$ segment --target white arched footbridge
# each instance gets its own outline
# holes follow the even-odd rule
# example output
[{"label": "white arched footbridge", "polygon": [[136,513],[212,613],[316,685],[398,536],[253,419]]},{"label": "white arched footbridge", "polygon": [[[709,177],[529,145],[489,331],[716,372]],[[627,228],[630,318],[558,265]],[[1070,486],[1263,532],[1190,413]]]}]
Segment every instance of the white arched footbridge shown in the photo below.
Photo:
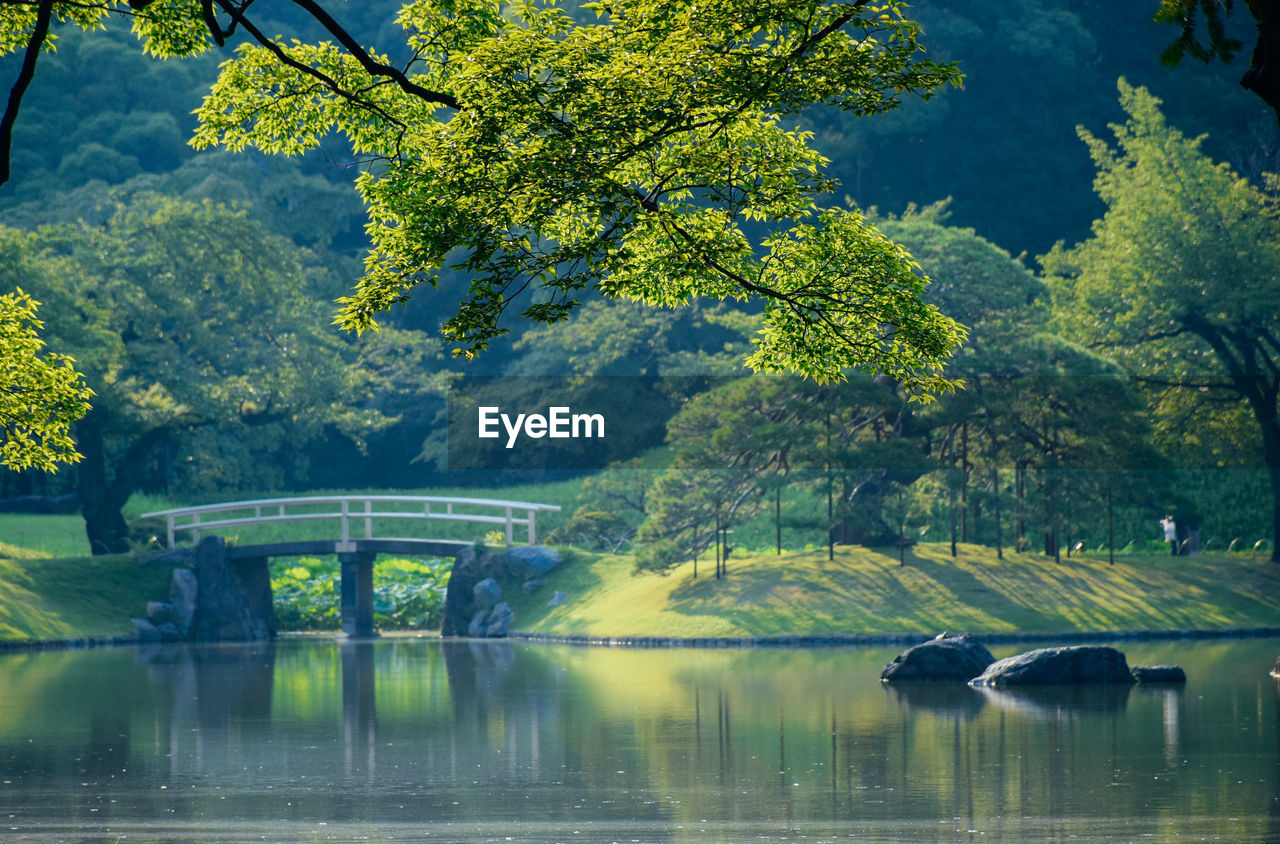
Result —
[{"label": "white arched footbridge", "polygon": [[501,527],[506,546],[515,545],[517,527],[529,545],[539,545],[536,523],[537,512],[561,510],[560,506],[528,502],[456,497],[387,495],[338,495],[248,500],[171,509],[143,514],[142,518],[164,518],[167,548],[175,548],[180,538],[189,536],[193,545],[199,543],[202,533],[301,522],[327,526],[334,522],[333,530],[303,531],[336,538],[293,538],[228,546],[228,555],[244,575],[256,580],[266,577],[267,562],[270,557],[336,554],[341,565],[341,615],[343,632],[352,636],[374,636],[372,575],[374,558],[381,553],[389,553],[456,557],[461,549],[474,545],[475,540],[430,538],[423,536],[434,522],[454,522]]}]

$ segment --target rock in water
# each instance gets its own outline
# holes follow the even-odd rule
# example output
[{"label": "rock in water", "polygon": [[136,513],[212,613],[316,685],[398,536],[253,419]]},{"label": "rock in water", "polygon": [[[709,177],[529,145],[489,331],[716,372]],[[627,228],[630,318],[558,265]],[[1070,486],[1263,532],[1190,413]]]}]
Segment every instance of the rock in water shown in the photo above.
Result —
[{"label": "rock in water", "polygon": [[500,602],[493,609],[488,619],[484,632],[485,637],[494,638],[507,636],[514,622],[514,611],[508,602]]},{"label": "rock in water", "polygon": [[996,687],[1018,685],[1089,684],[1132,684],[1136,681],[1123,654],[1114,648],[1098,646],[1076,646],[1040,649],[1000,660],[992,664],[979,676],[970,681],[971,685]]},{"label": "rock in water", "polygon": [[163,623],[170,622],[176,624],[178,620],[177,610],[171,602],[151,601],[147,602],[147,619],[158,627]]},{"label": "rock in water", "polygon": [[946,681],[966,682],[978,676],[996,660],[986,647],[966,634],[953,636],[945,635],[909,648],[886,665],[881,675],[881,680],[887,682]]},{"label": "rock in water", "polygon": [[135,633],[138,641],[142,643],[153,643],[162,641],[162,634],[152,622],[147,619],[136,618],[132,619],[135,629]]},{"label": "rock in water", "polygon": [[1134,666],[1131,671],[1135,679],[1140,683],[1148,684],[1155,683],[1175,683],[1184,684],[1187,680],[1185,672],[1181,667],[1169,665],[1155,665],[1153,666]]}]

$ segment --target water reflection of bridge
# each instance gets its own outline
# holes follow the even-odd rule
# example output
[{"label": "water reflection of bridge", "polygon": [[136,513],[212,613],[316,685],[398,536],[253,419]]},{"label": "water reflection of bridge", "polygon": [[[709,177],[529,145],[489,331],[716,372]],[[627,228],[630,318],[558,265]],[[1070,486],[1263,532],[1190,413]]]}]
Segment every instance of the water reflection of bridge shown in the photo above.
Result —
[{"label": "water reflection of bridge", "polygon": [[536,513],[561,510],[560,506],[528,502],[454,497],[386,495],[339,495],[249,500],[179,508],[143,514],[143,518],[164,518],[167,549],[175,547],[179,534],[187,533],[196,544],[204,532],[269,526],[284,523],[337,522],[338,539],[293,539],[229,546],[226,554],[241,572],[252,572],[244,579],[265,582],[269,557],[338,555],[341,573],[340,591],[341,627],[347,636],[374,637],[373,563],[380,553],[456,558],[462,549],[473,546],[476,539],[466,540],[405,536],[375,535],[374,524],[399,529],[444,521],[484,526],[500,526],[507,546],[514,544],[516,527],[525,528],[528,545],[538,545]]},{"label": "water reflection of bridge", "polygon": [[[224,778],[238,770],[273,777],[313,779],[338,777],[345,785],[374,787],[380,775],[403,784],[407,765],[405,712],[394,692],[389,724],[379,717],[378,668],[403,676],[404,665],[396,666],[395,652],[401,643],[393,639],[348,639],[335,644],[330,669],[315,688],[298,688],[295,656],[308,656],[302,663],[312,672],[325,663],[310,643],[270,642],[218,645],[155,645],[142,648],[139,659],[149,665],[155,702],[166,702],[156,709],[157,752],[166,757],[170,776],[176,779],[211,776]],[[539,777],[544,751],[556,752],[533,734],[513,732],[516,722],[555,724],[556,697],[505,696],[502,691],[515,660],[515,645],[505,641],[442,641],[424,648],[420,640],[405,639],[409,659],[430,662],[430,708],[412,719],[412,739],[425,754],[415,761],[439,769],[445,755],[450,776],[463,777],[494,748],[490,740],[491,721],[507,727],[497,739],[497,752],[526,776]],[[103,732],[126,734],[129,727],[120,723]],[[301,756],[299,747],[313,749],[315,756]],[[564,761],[558,754],[549,764],[558,768]],[[530,709],[547,710],[541,718]]]}]

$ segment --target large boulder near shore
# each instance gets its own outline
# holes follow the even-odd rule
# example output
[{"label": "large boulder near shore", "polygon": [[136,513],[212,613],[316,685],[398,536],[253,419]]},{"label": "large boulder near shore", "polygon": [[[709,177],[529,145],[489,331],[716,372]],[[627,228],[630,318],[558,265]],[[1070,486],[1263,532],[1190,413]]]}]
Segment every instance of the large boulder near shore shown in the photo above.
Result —
[{"label": "large boulder near shore", "polygon": [[253,609],[227,556],[225,539],[218,536],[207,536],[201,540],[196,552],[196,572],[199,585],[196,595],[196,610],[190,632],[191,638],[197,641],[250,641],[269,638],[269,630],[264,620],[255,617]]},{"label": "large boulder near shore", "polygon": [[971,685],[996,687],[1020,685],[1107,684],[1128,685],[1136,682],[1123,653],[1113,648],[1100,646],[1074,646],[1038,649],[994,662],[979,676],[970,681]]},{"label": "large boulder near shore", "polygon": [[447,587],[442,632],[443,636],[463,636],[470,635],[469,630],[475,614],[474,607],[474,588],[481,579],[480,564],[473,549],[465,546],[457,554]]},{"label": "large boulder near shore", "polygon": [[508,575],[521,580],[527,580],[541,577],[561,563],[562,559],[557,549],[547,546],[516,546],[505,551],[504,559]]},{"label": "large boulder near shore", "polygon": [[476,608],[487,610],[492,608],[501,600],[502,589],[494,578],[485,578],[477,583],[473,588],[474,601]]},{"label": "large boulder near shore", "polygon": [[882,670],[881,680],[887,682],[969,681],[980,674],[996,660],[988,649],[975,639],[966,634],[952,636],[943,634],[936,638],[910,648],[900,654]]},{"label": "large boulder near shore", "polygon": [[183,638],[187,637],[190,633],[197,609],[199,587],[196,575],[191,568],[175,568],[172,572],[169,602],[174,608],[176,618],[174,622]]}]

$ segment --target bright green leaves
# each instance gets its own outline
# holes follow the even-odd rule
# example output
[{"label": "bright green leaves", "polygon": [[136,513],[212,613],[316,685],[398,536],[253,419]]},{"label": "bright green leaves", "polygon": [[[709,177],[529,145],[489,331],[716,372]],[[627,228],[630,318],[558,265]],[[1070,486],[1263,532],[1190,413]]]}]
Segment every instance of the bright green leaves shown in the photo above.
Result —
[{"label": "bright green leaves", "polygon": [[952,374],[983,374],[1026,371],[1022,346],[1047,328],[1049,316],[1049,289],[1020,260],[969,229],[946,225],[949,199],[920,209],[910,205],[901,216],[876,217],[873,222],[882,233],[906,247],[930,281],[924,292],[924,300],[968,327],[966,344],[949,364]]},{"label": "bright green leaves", "polygon": [[133,18],[133,32],[144,40],[144,52],[163,58],[200,55],[213,45],[208,27],[202,15],[199,0],[153,0],[142,9],[135,11]]},{"label": "bright green leaves", "polygon": [[795,371],[822,382],[842,379],[844,369],[886,373],[920,396],[956,387],[940,373],[946,360],[965,335],[963,328],[920,299],[925,282],[907,252],[871,227],[860,214],[833,210],[821,215],[818,226],[798,225],[784,236],[771,239],[758,284],[772,292],[766,298],[765,327],[748,364],[761,371]]},{"label": "bright green leaves", "polygon": [[[424,103],[401,103],[386,89],[390,82],[376,80],[357,60],[329,41],[310,46],[295,42],[291,44],[275,43],[272,48],[246,44],[237,49],[238,58],[224,63],[219,78],[197,112],[201,122],[191,144],[200,149],[219,144],[237,151],[253,146],[270,153],[295,155],[317,146],[325,135],[336,128],[348,136],[357,155],[390,156],[396,151],[406,120],[429,119],[433,108]],[[335,91],[361,90],[360,96],[343,96]]]},{"label": "bright green leaves", "polygon": [[593,7],[598,20],[583,25],[554,3],[527,0],[503,6],[482,0],[407,3],[399,15],[407,49],[352,54],[352,45],[265,43],[239,49],[198,113],[201,123],[194,144],[293,154],[312,148],[330,131],[341,131],[367,169],[356,183],[368,209],[372,250],[354,294],[341,300],[338,323],[357,332],[376,327],[376,316],[449,267],[471,276],[470,292],[441,328],[460,354],[472,355],[508,330],[501,317],[514,306],[529,320],[552,325],[569,315],[587,289],[659,305],[680,305],[696,297],[763,300],[770,311],[753,366],[792,369],[829,381],[851,366],[889,372],[924,390],[941,387],[936,370],[961,337],[958,327],[919,303],[920,281],[909,259],[858,217],[828,213],[814,226],[815,198],[833,188],[807,134],[785,128],[779,120],[821,103],[868,115],[893,109],[902,95],[923,96],[960,79],[955,67],[923,60],[919,26],[902,17],[900,3],[817,3],[810,0],[623,0]]},{"label": "bright green leaves", "polygon": [[[111,14],[126,14],[132,22],[132,30],[144,43],[144,52],[159,57],[193,56],[205,52],[213,43],[202,15],[199,0],[154,0],[140,9],[131,9],[126,0],[106,0],[94,3],[55,1],[52,10],[53,21],[57,24],[70,24],[85,30],[102,29]],[[29,4],[5,3],[0,6],[0,55],[25,48],[35,27],[37,12],[35,2]],[[47,42],[50,46],[57,38],[52,32]]]},{"label": "bright green leaves", "polygon": [[[27,4],[4,4],[0,6],[0,56],[25,49],[36,29],[37,19],[37,3]],[[52,20],[57,23],[70,23],[86,30],[102,28],[107,12],[105,8],[70,2],[55,2],[52,9]],[[53,50],[57,35],[51,32],[45,41],[44,47]]]},{"label": "bright green leaves", "polygon": [[69,427],[89,410],[88,399],[93,395],[74,368],[74,359],[58,354],[46,353],[38,332],[43,326],[36,314],[38,303],[20,289],[0,297],[0,465],[16,470],[35,469],[54,473],[60,464],[77,462],[79,458]]}]

